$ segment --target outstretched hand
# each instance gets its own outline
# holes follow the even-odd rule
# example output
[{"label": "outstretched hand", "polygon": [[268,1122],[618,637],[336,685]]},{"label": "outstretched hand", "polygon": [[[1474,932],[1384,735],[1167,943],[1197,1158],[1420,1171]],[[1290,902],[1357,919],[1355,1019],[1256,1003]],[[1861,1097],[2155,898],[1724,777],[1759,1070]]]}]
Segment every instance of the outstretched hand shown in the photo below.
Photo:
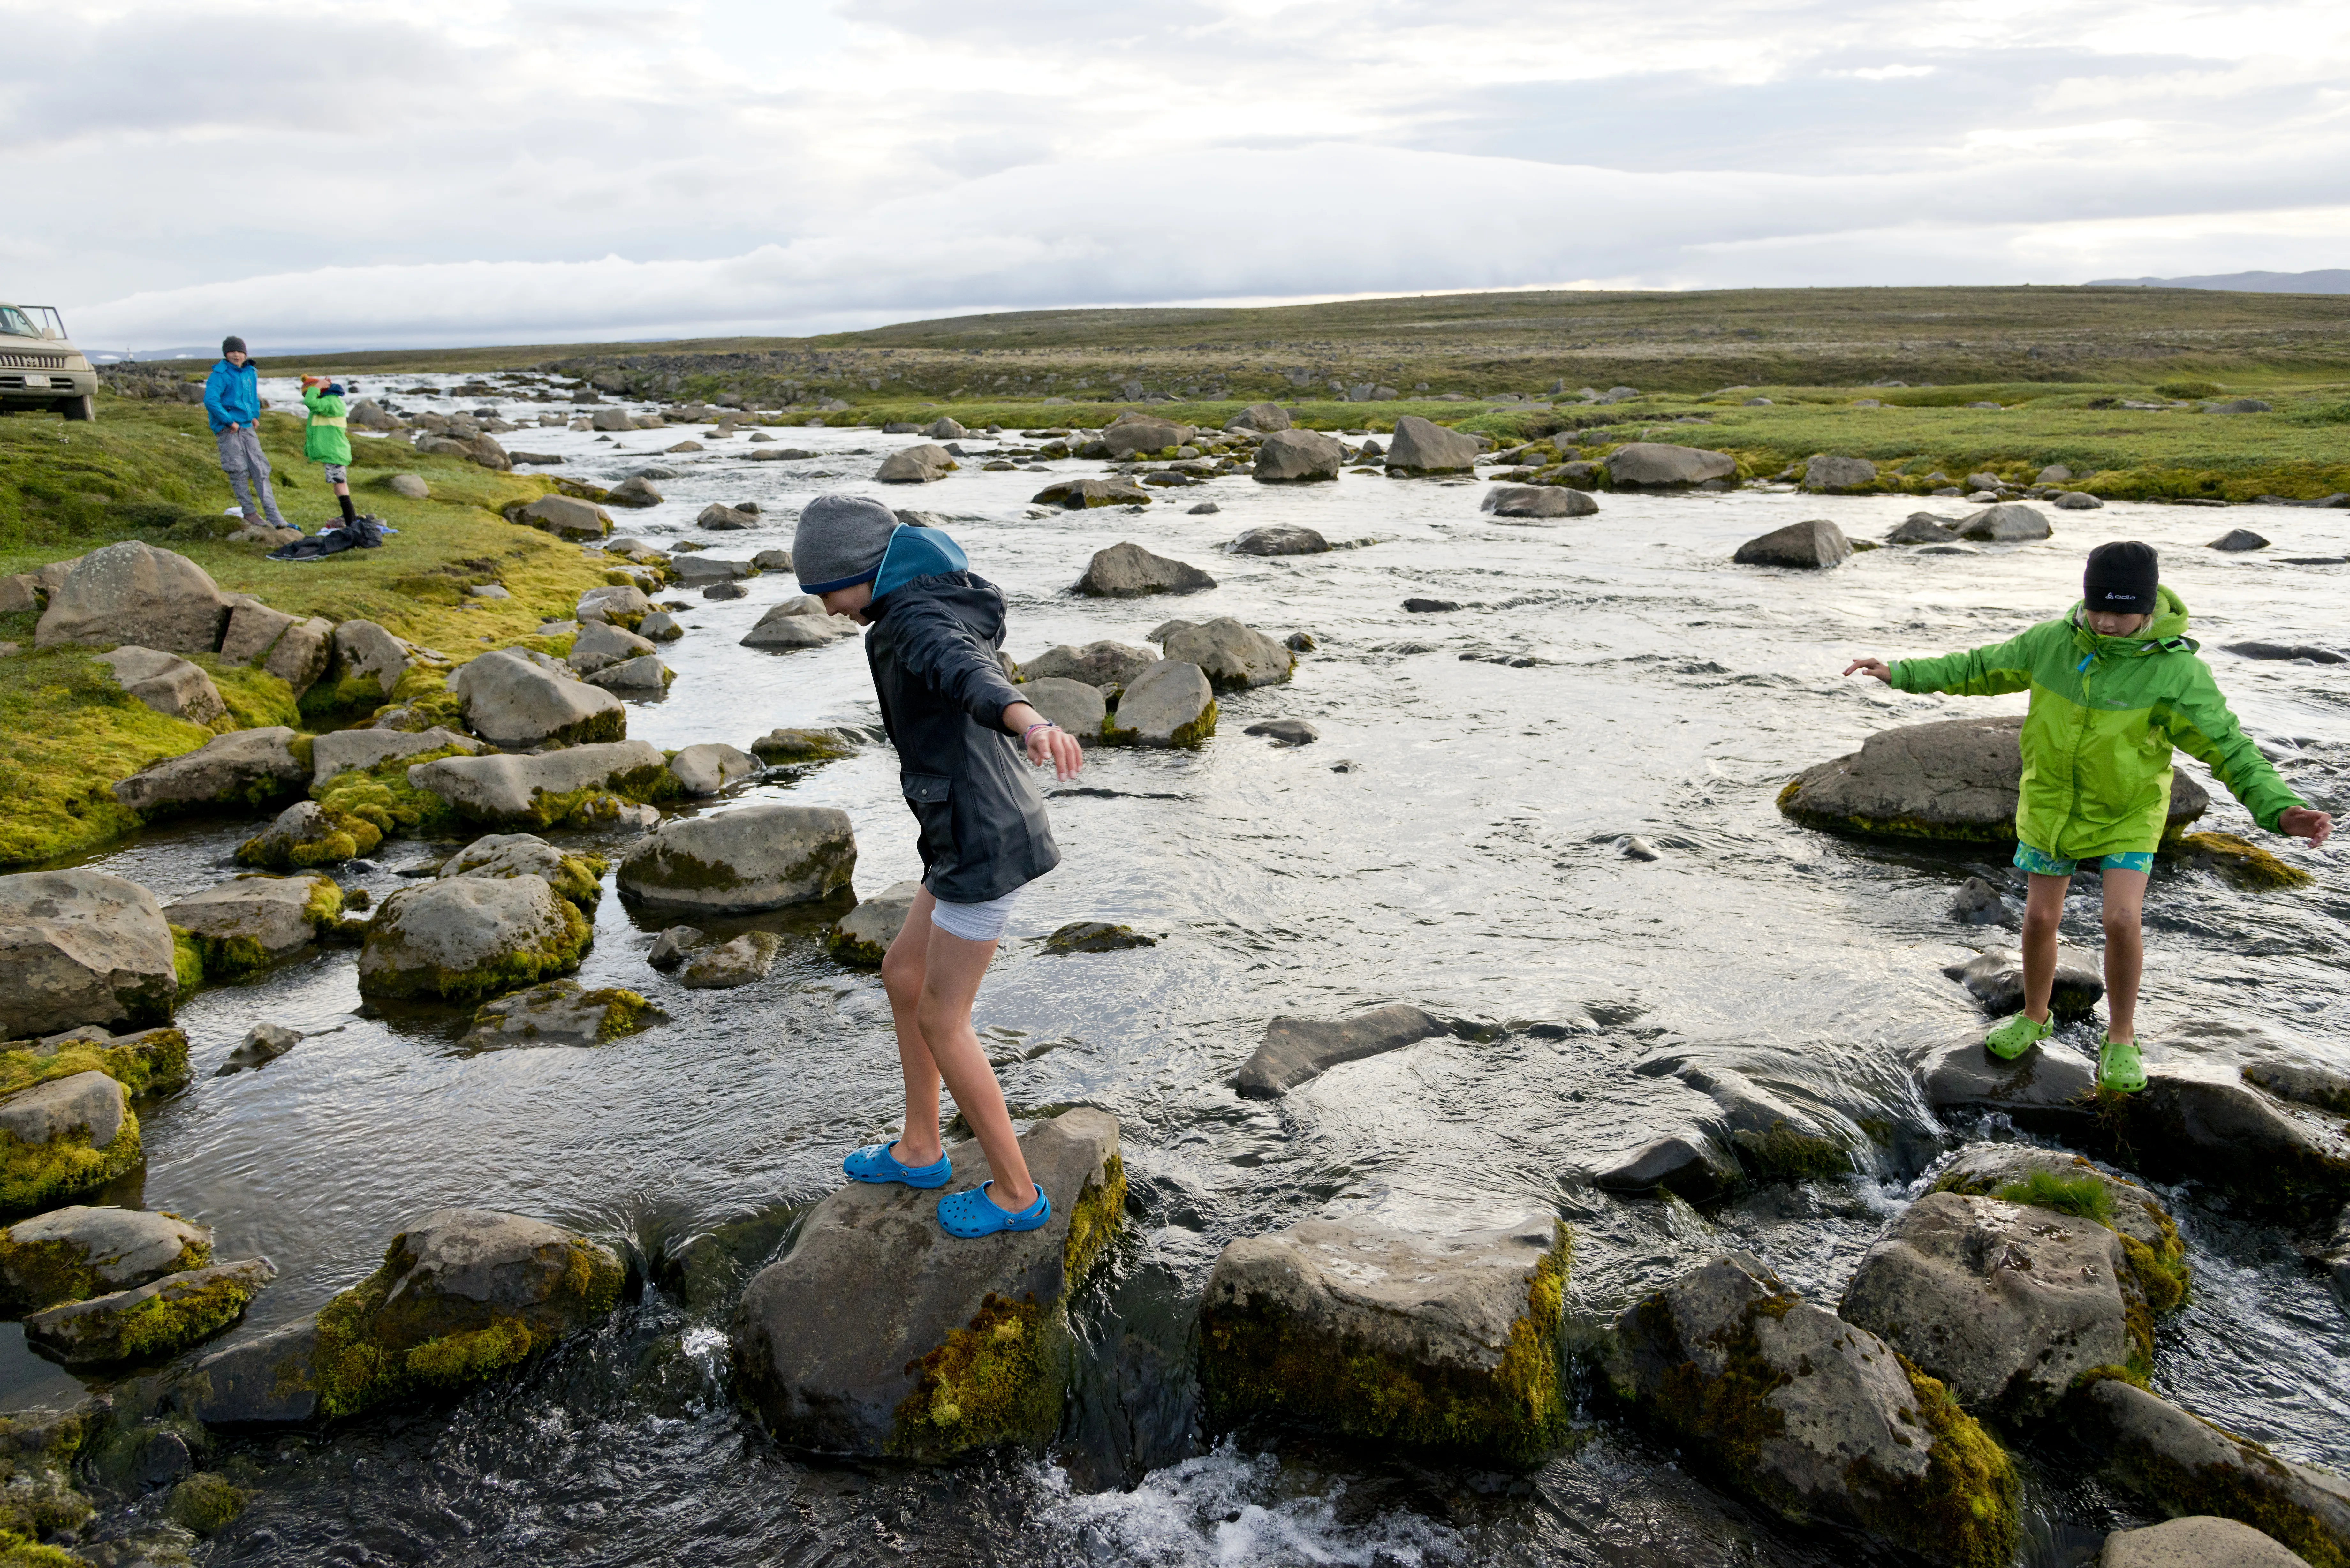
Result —
[{"label": "outstretched hand", "polygon": [[2307,838],[2313,848],[2322,846],[2329,838],[2333,824],[2331,815],[2305,807],[2292,807],[2281,814],[2278,826],[2281,833],[2286,836]]},{"label": "outstretched hand", "polygon": [[1844,675],[1849,677],[1856,672],[1865,674],[1889,684],[1891,678],[1890,668],[1879,659],[1864,657],[1854,660],[1844,670]]},{"label": "outstretched hand", "polygon": [[1055,767],[1058,780],[1064,783],[1076,776],[1083,764],[1083,750],[1076,738],[1064,731],[1055,727],[1035,730],[1027,736],[1026,748],[1029,760],[1037,766],[1049,763]]}]

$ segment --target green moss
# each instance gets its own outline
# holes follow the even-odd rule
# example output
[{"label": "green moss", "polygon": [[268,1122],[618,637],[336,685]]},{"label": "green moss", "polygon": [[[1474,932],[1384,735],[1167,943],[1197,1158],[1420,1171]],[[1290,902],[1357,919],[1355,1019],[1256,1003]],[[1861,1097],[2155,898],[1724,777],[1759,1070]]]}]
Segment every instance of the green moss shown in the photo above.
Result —
[{"label": "green moss", "polygon": [[2043,1170],[2033,1170],[2022,1180],[2004,1184],[1992,1195],[2003,1201],[2042,1208],[2084,1219],[2110,1229],[2114,1221],[2114,1210],[2111,1196],[2105,1182],[2093,1174],[2069,1179]]},{"label": "green moss", "polygon": [[1912,1551],[1967,1568],[2002,1568],[2012,1561],[2018,1532],[2018,1478],[2010,1457],[1980,1424],[1966,1414],[1938,1380],[1926,1376],[1904,1356],[1899,1360],[1916,1399],[1915,1414],[1930,1436],[1928,1473],[1924,1478],[1877,1477],[1877,1488],[1899,1504],[1901,1523],[1885,1533]]},{"label": "green moss", "polygon": [[499,1318],[487,1327],[431,1340],[408,1351],[404,1364],[405,1374],[414,1386],[441,1392],[454,1391],[482,1382],[525,1361],[534,1348],[534,1337],[527,1326],[515,1318]]},{"label": "green moss", "polygon": [[1121,1155],[1113,1153],[1106,1159],[1102,1179],[1087,1186],[1069,1210],[1069,1228],[1065,1245],[1064,1266],[1065,1293],[1074,1292],[1089,1273],[1122,1223],[1127,1189]]},{"label": "green moss", "polygon": [[[93,1514],[91,1503],[74,1487],[74,1468],[91,1431],[91,1417],[78,1413],[62,1415],[26,1414],[0,1417],[0,1568],[9,1568],[10,1563],[49,1563],[58,1559],[38,1555],[11,1558],[12,1542],[82,1527]],[[83,1568],[79,1559],[67,1559],[76,1568]]]},{"label": "green moss", "polygon": [[21,1213],[106,1183],[137,1165],[141,1154],[139,1125],[135,1114],[126,1106],[121,1127],[111,1142],[102,1147],[91,1147],[87,1131],[36,1145],[26,1144],[9,1132],[0,1129],[0,1213]]},{"label": "green moss", "polygon": [[880,946],[856,937],[836,926],[827,929],[823,938],[824,946],[828,953],[842,963],[870,968],[879,967],[886,955],[886,950]]},{"label": "green moss", "polygon": [[27,1536],[15,1532],[0,1530],[0,1568],[88,1568],[88,1561],[61,1548],[39,1543]]},{"label": "green moss", "polygon": [[80,1039],[64,1042],[52,1053],[28,1049],[0,1052],[0,1097],[48,1080],[88,1071],[100,1071],[122,1084],[133,1099],[164,1094],[185,1085],[188,1080],[188,1044],[185,1035],[176,1028],[160,1027],[117,1038],[114,1044],[99,1046]]},{"label": "green moss", "polygon": [[199,1535],[208,1536],[225,1527],[245,1508],[250,1496],[225,1477],[213,1472],[199,1472],[181,1481],[172,1491],[168,1509],[173,1521]]},{"label": "green moss", "polygon": [[370,815],[341,811],[327,807],[328,833],[290,844],[266,832],[242,842],[235,855],[240,863],[281,872],[343,862],[372,851],[385,836]]},{"label": "green moss", "polygon": [[182,998],[191,994],[203,983],[205,977],[203,945],[196,935],[183,928],[174,926],[170,928],[173,943],[174,972],[178,993]]},{"label": "green moss", "polygon": [[1823,1180],[1849,1173],[1856,1168],[1852,1151],[1832,1138],[1804,1132],[1780,1119],[1764,1131],[1739,1130],[1730,1136],[1739,1158],[1761,1179],[1792,1181]]},{"label": "green moss", "polygon": [[255,1283],[233,1278],[221,1278],[192,1289],[167,1284],[166,1289],[121,1315],[114,1340],[121,1361],[167,1358],[229,1327],[239,1319],[259,1289]]},{"label": "green moss", "polygon": [[226,661],[215,654],[187,655],[208,673],[221,697],[232,723],[223,728],[246,729],[283,726],[297,730],[303,728],[295,692],[285,680],[256,667]]},{"label": "green moss", "polygon": [[408,769],[449,756],[469,754],[455,747],[440,748],[393,760],[369,770],[347,770],[313,787],[311,794],[331,816],[365,822],[380,836],[427,836],[456,831],[458,817],[442,798],[408,783]]},{"label": "green moss", "polygon": [[2313,886],[2315,880],[2310,874],[2285,863],[2272,853],[2233,834],[2211,831],[2179,835],[2168,847],[2175,856],[2190,857],[2196,865],[2208,867],[2235,887],[2245,890],[2264,891]]},{"label": "green moss", "polygon": [[315,927],[323,930],[338,924],[343,909],[344,897],[339,886],[331,877],[321,876],[311,877],[311,894],[305,903],[304,917]]},{"label": "green moss", "polygon": [[[0,1311],[22,1317],[55,1304],[88,1299],[114,1288],[99,1280],[90,1265],[88,1252],[81,1243],[67,1241],[16,1242],[8,1231],[0,1232]],[[206,1266],[213,1257],[210,1243],[197,1239],[183,1245],[170,1272],[183,1272]]]},{"label": "green moss", "polygon": [[1409,1365],[1357,1340],[1303,1333],[1276,1310],[1258,1300],[1202,1318],[1202,1380],[1210,1412],[1222,1422],[1274,1411],[1348,1435],[1481,1456],[1522,1468],[1540,1464],[1563,1433],[1567,1411],[1562,1392],[1559,1339],[1571,1238],[1561,1225],[1553,1249],[1536,1264],[1529,1278],[1526,1311],[1512,1323],[1510,1343],[1493,1367],[1482,1370]]},{"label": "green moss", "polygon": [[889,1451],[910,1459],[941,1458],[1009,1441],[1041,1444],[1057,1425],[1060,1390],[1050,1372],[1045,1316],[1032,1293],[1017,1303],[991,1292],[967,1326],[951,1331],[946,1343],[921,1357],[916,1386],[897,1407]]},{"label": "green moss", "polygon": [[130,695],[86,649],[29,649],[0,661],[0,794],[10,805],[0,816],[0,867],[42,861],[128,835],[140,826],[138,815],[114,798],[109,785],[153,762],[192,752],[214,737],[212,729],[155,712]]}]

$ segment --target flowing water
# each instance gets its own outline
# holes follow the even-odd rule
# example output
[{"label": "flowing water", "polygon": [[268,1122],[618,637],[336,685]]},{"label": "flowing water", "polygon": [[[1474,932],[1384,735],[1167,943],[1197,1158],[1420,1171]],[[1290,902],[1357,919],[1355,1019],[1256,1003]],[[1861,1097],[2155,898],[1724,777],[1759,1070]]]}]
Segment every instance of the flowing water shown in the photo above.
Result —
[{"label": "flowing water", "polygon": [[[777,432],[818,459],[752,464],[748,441],[675,427],[615,438],[536,429],[504,438],[606,484],[659,462],[665,504],[619,517],[620,531],[743,556],[782,544],[810,494],[845,489],[934,511],[1010,603],[1014,657],[1218,614],[1319,640],[1289,683],[1224,697],[1219,733],[1199,752],[1095,751],[1080,780],[1050,790],[1062,867],[1025,892],[976,1012],[1015,1110],[1087,1102],[1120,1118],[1130,1190],[1128,1234],[1075,1304],[1082,1365],[1055,1451],[931,1471],[798,1462],[774,1448],[728,1397],[722,1303],[690,1307],[662,1272],[601,1332],[454,1406],[233,1445],[266,1472],[255,1503],[206,1550],[220,1563],[1827,1563],[1893,1560],[1866,1542],[1762,1519],[1591,1401],[1574,1445],[1534,1475],[1507,1475],[1291,1434],[1205,1430],[1195,1388],[1192,1303],[1226,1242],[1325,1213],[1433,1230],[1557,1213],[1575,1229],[1574,1313],[1597,1318],[1715,1248],[1746,1247],[1828,1301],[1939,1152],[1963,1140],[1918,1102],[1909,1060],[1980,1023],[1941,966],[1992,935],[1952,921],[1952,890],[1995,861],[1839,840],[1789,825],[1773,801],[1791,775],[1889,725],[2023,704],[1907,695],[1837,673],[1852,655],[1936,652],[2000,639],[2071,603],[2085,548],[2109,536],[2155,543],[2240,716],[2305,795],[2350,806],[2350,685],[2337,667],[2243,660],[2220,643],[2337,640],[2350,567],[2284,562],[2350,552],[2350,514],[2120,504],[2057,517],[2054,542],[1938,556],[1887,547],[1820,575],[1732,567],[1738,542],[1805,516],[1878,537],[1918,503],[1772,493],[1601,497],[1597,517],[1514,526],[1479,514],[1482,484],[1371,478],[1276,489],[1238,476],[1163,493],[1147,512],[1038,513],[1044,472],[962,471],[927,488],[872,484],[881,454],[915,438],[815,428]],[[307,1314],[371,1270],[389,1235],[432,1207],[467,1203],[546,1216],[660,1256],[712,1226],[814,1201],[837,1184],[840,1154],[891,1125],[899,1078],[879,979],[827,959],[806,918],[749,919],[788,937],[774,972],[743,991],[686,992],[644,962],[657,923],[605,898],[581,980],[644,990],[673,1021],[597,1050],[463,1051],[461,1013],[362,1008],[350,950],[323,950],[186,1005],[195,1084],[147,1117],[147,1167],[112,1196],[214,1225],[222,1257],[267,1253],[282,1270],[238,1334]],[[2199,1270],[2192,1304],[2161,1334],[2158,1388],[2293,1458],[2350,1469],[2350,1346],[2341,1313],[2285,1235],[2194,1190],[2170,1190]],[[2252,896],[2193,869],[2158,868],[2149,898],[2147,1037],[2196,1018],[2252,1022],[2349,1067],[2345,891],[2334,856],[2293,848],[2316,890]],[[1803,1104],[1880,1127],[1870,1173],[1693,1208],[1602,1194],[1581,1179],[1672,1122],[1680,1085],[1634,1069],[1664,1053],[1738,1066]],[[879,719],[858,642],[777,656],[736,641],[794,583],[768,573],[737,602],[691,602],[667,698],[630,705],[630,734],[668,747]],[[1442,1038],[1337,1069],[1274,1103],[1241,1101],[1228,1081],[1274,1014],[1331,1016],[1398,1000],[1491,1022],[1492,1039]],[[844,763],[757,783],[732,798],[839,805],[855,820],[866,893],[919,872],[891,753],[878,744]],[[2141,1517],[2061,1443],[2025,1452],[2031,1563],[2086,1562],[2105,1530]],[[245,823],[192,823],[88,858],[170,898],[229,876]],[[1087,601],[1066,591],[1095,550],[1127,538],[1211,569],[1220,587],[1184,598]],[[1359,547],[1274,561],[1222,553],[1243,527],[1298,523]],[[1080,918],[1125,922],[1160,939],[1150,950],[1056,958],[1040,939]],[[265,1021],[306,1032],[296,1051],[259,1071],[211,1075],[248,1027]],[[381,897],[449,847],[396,839],[345,880]],[[759,532],[696,535],[709,501],[758,501]],[[70,1380],[0,1345],[19,1406]],[[1310,719],[1319,743],[1285,749],[1242,732],[1274,715]],[[2067,940],[2096,948],[2095,890],[2085,878],[2067,914]],[[2234,524],[2279,541],[2250,556],[2199,547]],[[2219,789],[2209,826],[2253,831]],[[1451,613],[1405,614],[1412,596],[1458,601]],[[689,434],[709,452],[654,456]],[[621,841],[555,835],[617,856]]]}]

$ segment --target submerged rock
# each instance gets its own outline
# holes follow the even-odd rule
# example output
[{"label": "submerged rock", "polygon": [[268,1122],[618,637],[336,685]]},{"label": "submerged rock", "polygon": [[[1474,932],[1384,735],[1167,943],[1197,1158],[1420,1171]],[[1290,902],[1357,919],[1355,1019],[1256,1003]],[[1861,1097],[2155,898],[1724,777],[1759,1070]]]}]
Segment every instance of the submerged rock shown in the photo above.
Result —
[{"label": "submerged rock", "polygon": [[472,1026],[460,1044],[471,1050],[543,1045],[595,1046],[667,1021],[665,1014],[635,992],[616,988],[583,989],[575,980],[555,981],[486,1002],[476,1010]]},{"label": "submerged rock", "polygon": [[764,979],[781,950],[781,939],[768,931],[748,931],[723,942],[701,946],[693,950],[678,978],[689,989],[732,989]]},{"label": "submerged rock", "polygon": [[175,1272],[133,1288],[51,1307],[29,1316],[25,1322],[26,1339],[70,1367],[166,1358],[231,1327],[277,1272],[266,1259],[249,1259]]},{"label": "submerged rock", "polygon": [[1234,554],[1264,557],[1293,556],[1329,552],[1332,547],[1320,532],[1302,526],[1274,525],[1247,530],[1233,540],[1228,548]]},{"label": "submerged rock", "polygon": [[1503,519],[1544,519],[1593,515],[1599,510],[1596,500],[1584,491],[1565,485],[1500,485],[1488,492],[1480,509]]},{"label": "submerged rock", "polygon": [[1832,568],[1852,555],[1853,547],[1835,523],[1816,519],[1789,524],[1742,544],[1733,555],[1733,563],[1812,570]]},{"label": "submerged rock", "polygon": [[1333,1066],[1396,1050],[1430,1037],[1451,1033],[1451,1026],[1415,1006],[1398,1002],[1338,1021],[1278,1017],[1270,1023],[1259,1046],[1239,1071],[1234,1083],[1243,1097],[1273,1099],[1319,1075]]},{"label": "submerged rock", "polygon": [[1135,931],[1130,926],[1091,920],[1072,922],[1057,929],[1045,940],[1044,952],[1064,956],[1084,953],[1097,953],[1153,947],[1158,944],[1155,938]]},{"label": "submerged rock", "polygon": [[1273,1415],[1354,1437],[1453,1451],[1523,1468],[1539,1464],[1565,1427],[1559,1344],[1567,1251],[1565,1229],[1546,1220],[1512,1229],[1416,1236],[1364,1220],[1309,1220],[1281,1232],[1232,1241],[1217,1260],[1200,1308],[1201,1378],[1211,1417],[1221,1424]]},{"label": "submerged rock", "polygon": [[342,908],[342,891],[330,877],[315,874],[283,877],[248,875],[223,883],[166,907],[163,915],[170,924],[187,932],[199,950],[206,977],[216,980],[253,971],[305,949],[336,926]]},{"label": "submerged rock", "polygon": [[153,895],[135,884],[99,870],[73,869],[0,876],[0,1039],[36,1036],[86,1023],[140,1025],[169,1023],[180,987],[172,935]]},{"label": "submerged rock", "polygon": [[874,896],[863,899],[827,933],[825,940],[827,950],[841,961],[878,967],[902,928],[922,884],[909,879],[891,885]]},{"label": "submerged rock", "polygon": [[1219,617],[1201,624],[1185,627],[1164,639],[1165,659],[1197,665],[1212,686],[1220,691],[1245,689],[1289,680],[1296,663],[1295,655],[1277,640],[1230,617]]},{"label": "submerged rock", "polygon": [[1718,1137],[1714,1126],[1700,1125],[1656,1137],[1610,1166],[1593,1171],[1591,1180],[1605,1190],[1632,1193],[1668,1191],[1690,1202],[1702,1202],[1725,1193],[1742,1179],[1741,1167]]},{"label": "submerged rock", "polygon": [[846,758],[856,751],[856,741],[839,730],[778,728],[753,742],[750,750],[760,761],[771,766],[810,764]]},{"label": "submerged rock", "polygon": [[2210,542],[2205,547],[2222,552],[2233,553],[2252,551],[2269,547],[2272,541],[2250,529],[2236,528]]},{"label": "submerged rock", "polygon": [[[2023,961],[2019,950],[1991,946],[1967,961],[1944,966],[1945,977],[1961,982],[1988,1016],[2003,1017],[2022,1010],[2025,999]],[[2053,981],[2050,1011],[2056,1017],[2088,1016],[2104,995],[2104,980],[2095,961],[2074,950],[2059,949]]]},{"label": "submerged rock", "polygon": [[1110,743],[1160,747],[1196,747],[1212,735],[1219,715],[1211,686],[1200,666],[1179,659],[1162,659],[1153,664],[1125,690],[1116,712],[1104,722],[1102,738]]},{"label": "submerged rock", "polygon": [[1097,552],[1072,591],[1092,597],[1136,597],[1161,593],[1183,593],[1215,587],[1215,579],[1197,567],[1156,555],[1128,541]]},{"label": "submerged rock", "polygon": [[1681,1066],[1676,1074],[1682,1083],[1712,1100],[1721,1118],[1721,1138],[1748,1173],[1762,1180],[1799,1180],[1822,1179],[1848,1172],[1856,1164],[1849,1137],[1735,1069],[1691,1064]]},{"label": "submerged rock", "polygon": [[[1052,1201],[1053,1216],[1042,1229],[962,1241],[944,1235],[934,1214],[940,1193],[854,1182],[827,1196],[807,1217],[789,1254],[761,1272],[745,1292],[732,1323],[731,1342],[736,1383],[779,1441],[817,1452],[936,1461],[1004,1443],[1040,1451],[1060,1425],[1066,1363],[1066,1298],[1094,1266],[1122,1220],[1125,1179],[1114,1117],[1081,1107],[1032,1126],[1019,1141],[1033,1179]],[[977,1143],[950,1145],[954,1190],[976,1186],[988,1173]]]},{"label": "submerged rock", "polygon": [[171,810],[203,807],[236,810],[263,809],[300,793],[311,779],[311,768],[293,753],[294,730],[274,726],[221,735],[190,753],[153,763],[110,786],[116,799],[148,818]]},{"label": "submerged rock", "polygon": [[1275,719],[1247,726],[1243,732],[1249,735],[1265,737],[1284,746],[1300,746],[1312,743],[1319,739],[1318,730],[1308,722],[1297,719]]},{"label": "submerged rock", "polygon": [[1954,918],[1969,925],[2001,925],[2014,929],[2019,923],[2018,918],[2009,907],[1998,887],[1980,877],[1970,877],[1954,896],[1950,911]]},{"label": "submerged rock", "polygon": [[359,981],[362,995],[467,1002],[525,986],[575,969],[593,933],[578,909],[537,876],[517,875],[508,877],[462,876],[404,887],[388,896],[369,925],[359,958]]},{"label": "submerged rock", "polygon": [[19,1221],[0,1233],[0,1310],[16,1318],[57,1303],[132,1288],[168,1274],[202,1267],[211,1261],[213,1231],[169,1213],[105,1207],[69,1206]]},{"label": "submerged rock", "polygon": [[629,850],[618,869],[617,883],[625,898],[652,906],[712,914],[748,914],[825,898],[848,885],[858,856],[849,817],[837,808],[763,804],[662,825]]},{"label": "submerged rock", "polygon": [[1884,1539],[1934,1563],[1983,1568],[2010,1561],[2016,1537],[2016,1475],[2002,1448],[1934,1382],[1908,1367],[1884,1341],[1796,1295],[1759,1262],[1740,1254],[1715,1258],[1622,1313],[1607,1369],[1613,1389],[1745,1495],[1793,1522],[1842,1522]]},{"label": "submerged rock", "polygon": [[[1963,843],[2012,845],[2021,775],[2021,716],[1940,721],[1877,732],[1859,750],[1806,770],[1783,790],[1777,802],[1782,812],[1805,826],[1868,835]],[[2189,774],[2173,772],[2168,831],[2173,836],[2209,809],[2210,796]]]},{"label": "submerged rock", "polygon": [[1031,498],[1035,504],[1076,510],[1115,505],[1149,505],[1151,499],[1148,492],[1128,479],[1071,479],[1049,484]]},{"label": "submerged rock", "polygon": [[279,1025],[264,1023],[255,1025],[232,1052],[220,1072],[221,1076],[247,1068],[256,1068],[289,1052],[303,1037],[300,1033]]}]

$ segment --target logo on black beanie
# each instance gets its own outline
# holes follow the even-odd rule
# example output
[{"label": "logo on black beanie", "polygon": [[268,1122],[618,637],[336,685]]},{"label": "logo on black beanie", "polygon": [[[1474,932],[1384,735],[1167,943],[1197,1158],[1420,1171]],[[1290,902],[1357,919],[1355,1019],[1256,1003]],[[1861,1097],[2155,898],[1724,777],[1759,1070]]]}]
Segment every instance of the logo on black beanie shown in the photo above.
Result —
[{"label": "logo on black beanie", "polygon": [[2084,576],[2084,601],[2089,608],[2138,614],[2153,614],[2158,605],[2158,557],[2153,547],[2137,541],[2116,541],[2098,545],[2088,556]]}]

